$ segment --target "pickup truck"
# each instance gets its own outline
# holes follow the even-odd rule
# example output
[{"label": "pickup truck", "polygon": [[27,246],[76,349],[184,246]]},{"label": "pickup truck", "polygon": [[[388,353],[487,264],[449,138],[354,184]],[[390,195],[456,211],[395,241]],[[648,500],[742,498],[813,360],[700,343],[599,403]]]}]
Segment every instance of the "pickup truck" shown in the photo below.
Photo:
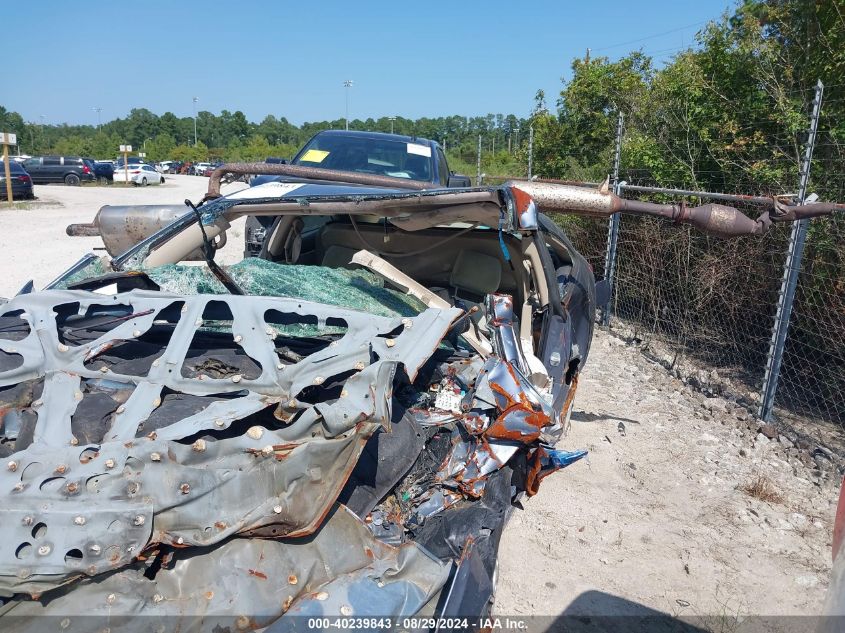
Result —
[{"label": "pickup truck", "polygon": [[[429,182],[432,189],[471,187],[471,182],[468,176],[457,174],[450,170],[444,152],[437,142],[422,138],[386,133],[336,130],[324,130],[313,136],[288,164]],[[246,220],[244,257],[256,256],[260,251],[272,218],[251,216]],[[257,176],[251,180],[251,187],[273,181],[298,181],[302,179],[281,176]],[[288,162],[278,159],[268,159],[268,162]]]}]

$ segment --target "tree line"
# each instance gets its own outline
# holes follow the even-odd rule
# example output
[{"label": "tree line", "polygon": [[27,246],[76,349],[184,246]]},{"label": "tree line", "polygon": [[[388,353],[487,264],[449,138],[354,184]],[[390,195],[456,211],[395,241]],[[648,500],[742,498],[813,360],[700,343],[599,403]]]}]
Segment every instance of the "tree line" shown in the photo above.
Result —
[{"label": "tree line", "polygon": [[[133,108],[128,115],[99,125],[51,125],[25,121],[23,117],[0,106],[0,130],[17,133],[19,152],[34,155],[49,153],[107,158],[116,156],[119,144],[132,144],[133,150],[145,152],[149,160],[262,160],[269,156],[289,158],[314,134],[321,130],[345,128],[345,120],[307,122],[297,126],[282,116],[268,115],[259,123],[249,122],[243,112],[224,110],[218,115],[208,111],[197,112],[195,141],[194,117],[178,117],[171,112],[158,115],[145,108]],[[527,120],[512,114],[490,114],[476,117],[452,116],[412,119],[397,116],[393,121],[388,117],[350,120],[349,129],[397,133],[435,140],[444,145],[452,156],[474,166],[478,139],[481,135],[486,160],[497,154],[499,163],[514,162],[527,137]]]}]

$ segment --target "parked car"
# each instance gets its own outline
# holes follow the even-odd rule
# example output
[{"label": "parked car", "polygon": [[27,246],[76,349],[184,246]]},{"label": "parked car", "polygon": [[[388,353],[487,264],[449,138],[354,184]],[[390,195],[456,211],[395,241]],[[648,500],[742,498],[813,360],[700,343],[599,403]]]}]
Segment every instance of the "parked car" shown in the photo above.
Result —
[{"label": "parked car", "polygon": [[160,173],[174,173],[174,169],[178,163],[178,161],[172,160],[165,160],[161,161],[155,165],[156,170]]},{"label": "parked car", "polygon": [[199,162],[194,164],[193,169],[193,174],[199,176],[206,175],[206,171],[211,167],[211,162]]},{"label": "parked car", "polygon": [[[307,166],[338,171],[379,175],[430,182],[433,187],[471,187],[470,178],[450,171],[445,154],[437,142],[422,138],[394,134],[340,130],[327,130],[316,133],[291,160],[290,164]],[[254,184],[280,179],[272,176],[258,176]],[[273,158],[272,162],[287,162]]]},{"label": "parked car", "polygon": [[[437,142],[422,138],[386,133],[337,130],[325,130],[314,135],[292,159],[290,164],[344,172],[378,175],[430,183],[432,188],[445,187],[470,187],[471,183],[469,177],[455,173],[450,169],[444,152]],[[245,253],[254,255],[259,252],[269,225],[266,218],[249,216],[245,226]],[[259,175],[251,180],[253,186],[274,181],[296,181],[302,178]],[[284,164],[289,161],[272,158],[266,162]]]},{"label": "parked car", "polygon": [[63,183],[72,186],[77,186],[84,182],[93,182],[96,178],[93,168],[80,157],[66,156],[42,156],[27,159],[24,163],[24,168],[31,177],[34,184],[51,183]]},{"label": "parked car", "polygon": [[[12,193],[13,199],[29,199],[34,198],[34,189],[31,177],[20,162],[14,161],[9,162],[12,187]],[[0,159],[0,199],[7,200],[7,195],[5,173],[5,168]]]},{"label": "parked car", "polygon": [[97,181],[103,184],[109,184],[113,182],[114,164],[110,161],[103,162],[99,161],[95,161],[94,159],[87,158],[85,159],[93,170]]},{"label": "parked car", "polygon": [[[147,161],[145,159],[135,156],[129,156],[126,162],[129,166],[134,165],[147,164]],[[115,169],[122,168],[124,164],[124,159],[121,155],[114,163]]]},{"label": "parked car", "polygon": [[113,176],[114,182],[121,183],[131,182],[136,185],[145,186],[149,184],[163,184],[165,180],[164,176],[157,172],[153,166],[148,164],[138,164],[134,165],[129,165],[128,169],[120,168],[116,169]]}]

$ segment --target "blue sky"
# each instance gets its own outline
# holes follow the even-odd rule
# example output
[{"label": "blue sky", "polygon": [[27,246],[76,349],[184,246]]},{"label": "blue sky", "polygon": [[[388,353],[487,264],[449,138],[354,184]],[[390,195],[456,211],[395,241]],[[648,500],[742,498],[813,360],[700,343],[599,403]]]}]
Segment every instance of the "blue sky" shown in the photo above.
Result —
[{"label": "blue sky", "polygon": [[692,41],[697,30],[735,5],[733,0],[606,0],[600,3],[577,0],[522,2],[491,0],[484,2],[428,0],[424,2],[368,1],[323,2],[150,0],[78,3],[56,0],[5,3],[0,13],[6,54],[1,105],[22,114],[26,120],[53,123],[96,123],[99,106],[103,122],[127,114],[132,107],[145,107],[159,114],[169,110],[180,116],[192,115],[192,96],[199,97],[199,110],[241,110],[254,122],[271,113],[295,123],[344,117],[344,79],[352,79],[350,117],[359,118],[398,115],[412,118],[453,114],[528,113],[537,88],[545,89],[551,108],[573,59],[591,48],[594,54],[616,58],[637,47],[663,61]]}]

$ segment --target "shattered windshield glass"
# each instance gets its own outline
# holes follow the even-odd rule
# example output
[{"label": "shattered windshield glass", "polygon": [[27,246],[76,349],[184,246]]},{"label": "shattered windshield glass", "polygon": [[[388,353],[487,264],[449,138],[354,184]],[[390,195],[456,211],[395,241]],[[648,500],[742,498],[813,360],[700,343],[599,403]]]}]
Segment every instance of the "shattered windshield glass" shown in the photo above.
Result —
[{"label": "shattered windshield glass", "polygon": [[[269,296],[294,298],[363,311],[385,317],[413,316],[425,309],[425,305],[415,298],[385,287],[382,278],[365,270],[350,270],[308,265],[280,264],[257,258],[249,258],[236,264],[222,267],[248,295]],[[221,283],[206,266],[171,264],[145,270],[146,274],[165,291],[180,294],[229,294]]]},{"label": "shattered windshield glass", "polygon": [[92,259],[85,264],[81,266],[76,270],[62,277],[49,286],[59,289],[66,289],[76,283],[89,279],[101,276],[111,272],[107,258],[102,257]]},{"label": "shattered windshield glass", "polygon": [[[365,270],[338,269],[320,266],[280,264],[257,258],[249,258],[236,264],[222,267],[247,295],[293,298],[356,310],[384,317],[414,317],[426,308],[422,302],[411,296],[385,287],[382,278]],[[229,294],[226,289],[207,267],[181,264],[171,264],[146,270],[146,274],[164,291],[184,295],[211,294]],[[288,336],[316,336],[342,333],[342,329],[324,323],[298,324],[272,324],[273,329]]]}]

